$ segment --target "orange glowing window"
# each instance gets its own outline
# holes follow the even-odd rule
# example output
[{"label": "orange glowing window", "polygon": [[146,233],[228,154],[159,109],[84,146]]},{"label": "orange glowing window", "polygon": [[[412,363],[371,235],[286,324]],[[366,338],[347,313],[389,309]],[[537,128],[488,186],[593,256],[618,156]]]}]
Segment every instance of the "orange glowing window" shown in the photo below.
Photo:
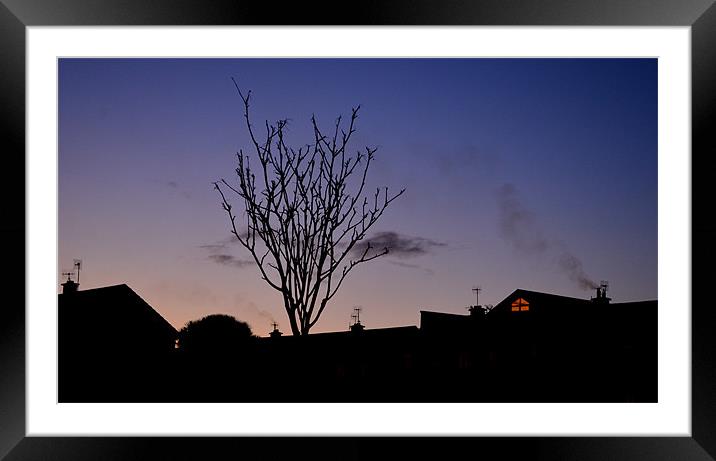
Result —
[{"label": "orange glowing window", "polygon": [[511,307],[511,311],[514,312],[525,311],[529,311],[529,304],[526,300],[522,298],[519,298],[512,302]]}]

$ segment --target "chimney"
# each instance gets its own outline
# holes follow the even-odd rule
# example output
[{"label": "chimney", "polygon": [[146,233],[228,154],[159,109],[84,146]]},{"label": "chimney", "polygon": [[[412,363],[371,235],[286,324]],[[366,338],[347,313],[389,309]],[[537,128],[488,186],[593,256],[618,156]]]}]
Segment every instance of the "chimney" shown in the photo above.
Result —
[{"label": "chimney", "polygon": [[282,336],[282,332],[278,330],[278,324],[275,322],[273,322],[272,327],[273,325],[273,329],[270,333],[269,336],[272,338],[277,338],[281,336]]},{"label": "chimney", "polygon": [[73,271],[65,272],[62,273],[63,276],[67,276],[66,282],[60,285],[64,288],[62,292],[64,294],[74,293],[78,291],[80,270],[82,261],[75,258],[74,263],[74,268],[77,272],[77,282],[72,280],[74,273]]},{"label": "chimney", "polygon": [[62,293],[65,294],[74,293],[78,291],[79,284],[68,278],[68,279],[65,283],[61,284],[63,288],[63,289]]},{"label": "chimney", "polygon": [[350,326],[350,331],[353,333],[358,333],[362,332],[365,328],[360,321],[360,313],[362,309],[361,307],[357,307],[353,308],[354,314],[350,315],[353,322]]},{"label": "chimney", "polygon": [[591,301],[597,304],[609,304],[612,298],[607,297],[608,281],[601,281],[600,286],[596,288],[596,297],[591,298]]}]

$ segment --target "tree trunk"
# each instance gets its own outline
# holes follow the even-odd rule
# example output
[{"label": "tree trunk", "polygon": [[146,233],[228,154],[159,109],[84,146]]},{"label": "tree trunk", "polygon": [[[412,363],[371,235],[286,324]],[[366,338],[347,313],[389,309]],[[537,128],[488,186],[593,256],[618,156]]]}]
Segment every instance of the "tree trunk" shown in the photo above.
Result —
[{"label": "tree trunk", "polygon": [[296,306],[292,305],[288,298],[284,294],[284,299],[285,309],[288,315],[289,320],[291,329],[292,335],[296,336],[300,335],[300,330],[298,324],[296,320]]}]

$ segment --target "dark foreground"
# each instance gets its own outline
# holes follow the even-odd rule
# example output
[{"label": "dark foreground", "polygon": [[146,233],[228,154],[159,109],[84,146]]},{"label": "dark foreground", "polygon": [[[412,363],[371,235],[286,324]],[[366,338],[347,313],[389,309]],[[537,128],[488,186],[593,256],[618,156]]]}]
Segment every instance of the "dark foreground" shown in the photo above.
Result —
[{"label": "dark foreground", "polygon": [[657,402],[657,301],[611,304],[606,296],[583,300],[518,289],[488,313],[478,308],[468,316],[422,311],[420,327],[413,326],[366,330],[360,325],[351,331],[316,334],[303,337],[281,336],[254,339],[238,347],[188,352],[174,347],[176,331],[126,285],[60,294],[59,402],[488,402]]}]

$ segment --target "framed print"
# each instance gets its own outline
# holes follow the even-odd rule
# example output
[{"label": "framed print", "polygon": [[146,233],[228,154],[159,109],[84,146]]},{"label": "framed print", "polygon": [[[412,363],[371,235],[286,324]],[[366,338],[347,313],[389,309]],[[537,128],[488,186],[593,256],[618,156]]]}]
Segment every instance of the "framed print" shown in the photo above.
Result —
[{"label": "framed print", "polygon": [[508,10],[496,1],[444,7],[426,2],[359,7],[348,19],[331,14],[231,3],[213,8],[71,3],[63,5],[6,3],[2,6],[7,168],[21,184],[6,183],[6,204],[7,290],[21,299],[8,301],[2,332],[1,451],[8,459],[185,458],[220,452],[272,458],[295,454],[296,436],[311,436],[316,456],[442,452],[421,439],[372,439],[367,436],[464,436],[448,442],[457,448],[550,459],[710,459],[716,454],[713,343],[714,313],[701,300],[712,274],[706,263],[711,252],[707,153],[714,142],[707,120],[713,111],[715,6],[697,1],[656,5],[646,11],[637,3],[565,5],[516,2]]}]

